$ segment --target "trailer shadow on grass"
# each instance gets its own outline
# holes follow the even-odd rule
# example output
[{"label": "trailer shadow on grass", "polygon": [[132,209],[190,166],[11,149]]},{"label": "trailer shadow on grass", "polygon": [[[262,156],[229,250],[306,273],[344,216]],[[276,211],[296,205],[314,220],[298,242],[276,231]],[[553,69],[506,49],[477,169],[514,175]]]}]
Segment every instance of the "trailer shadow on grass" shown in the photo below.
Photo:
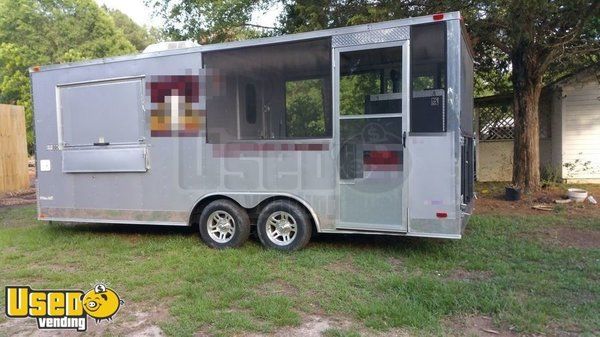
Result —
[{"label": "trailer shadow on grass", "polygon": [[409,251],[418,252],[416,251],[426,252],[432,249],[439,249],[447,246],[451,246],[455,241],[415,237],[401,236],[373,235],[351,234],[319,234],[312,237],[310,245],[317,245],[330,248],[349,247],[358,250],[366,250],[379,249],[386,250],[391,249],[399,251]]},{"label": "trailer shadow on grass", "polygon": [[[419,251],[425,252],[429,249],[439,249],[448,245],[452,245],[454,241],[424,238],[400,236],[374,235],[348,234],[334,234],[314,233],[308,247],[337,248],[347,247],[357,250],[387,249]],[[197,236],[197,228],[180,226],[150,225],[112,224],[88,223],[68,223],[54,222],[48,225],[50,228],[58,229],[64,233],[98,233],[132,235],[167,236],[180,236],[184,237]],[[261,244],[255,232],[254,226],[249,241]]]},{"label": "trailer shadow on grass", "polygon": [[196,234],[195,228],[184,226],[149,225],[116,224],[88,223],[72,223],[52,222],[49,227],[59,229],[64,232],[79,233],[103,233],[126,234],[138,235],[142,234],[151,235],[162,235],[166,236],[171,235],[180,235],[184,236]]}]

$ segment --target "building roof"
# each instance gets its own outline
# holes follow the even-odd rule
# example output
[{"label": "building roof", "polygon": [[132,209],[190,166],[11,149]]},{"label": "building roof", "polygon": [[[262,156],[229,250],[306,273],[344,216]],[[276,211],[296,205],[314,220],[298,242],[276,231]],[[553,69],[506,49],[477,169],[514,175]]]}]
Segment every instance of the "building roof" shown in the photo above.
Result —
[{"label": "building roof", "polygon": [[600,82],[600,64],[593,64],[593,65],[585,67],[566,75],[559,78],[553,82],[547,85],[546,87],[561,87],[565,85],[573,84],[579,82],[585,81],[591,78],[597,78]]},{"label": "building roof", "polygon": [[[600,64],[593,64],[593,65],[585,67],[573,72],[563,76],[552,82],[544,86],[544,91],[549,91],[556,87],[560,87],[580,82],[586,81],[593,78],[597,79],[600,83]],[[489,103],[497,101],[507,100],[513,98],[513,92],[508,92],[489,96],[479,97],[475,97],[475,100],[480,103]]]}]

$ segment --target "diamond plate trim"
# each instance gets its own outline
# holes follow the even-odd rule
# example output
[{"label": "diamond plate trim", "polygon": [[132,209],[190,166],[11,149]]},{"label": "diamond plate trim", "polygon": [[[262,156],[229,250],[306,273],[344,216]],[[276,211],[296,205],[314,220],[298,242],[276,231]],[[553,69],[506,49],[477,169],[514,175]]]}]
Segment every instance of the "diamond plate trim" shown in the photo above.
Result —
[{"label": "diamond plate trim", "polygon": [[135,221],[170,222],[176,222],[187,223],[189,219],[189,213],[180,211],[156,211],[134,210],[120,210],[98,209],[76,208],[52,208],[42,207],[40,210],[40,218],[88,219],[93,219],[102,222],[102,220]]},{"label": "diamond plate trim", "polygon": [[355,33],[336,35],[332,37],[332,43],[333,47],[351,46],[365,44],[387,42],[391,41],[408,40],[409,38],[409,27],[393,27],[395,28],[382,29]]}]

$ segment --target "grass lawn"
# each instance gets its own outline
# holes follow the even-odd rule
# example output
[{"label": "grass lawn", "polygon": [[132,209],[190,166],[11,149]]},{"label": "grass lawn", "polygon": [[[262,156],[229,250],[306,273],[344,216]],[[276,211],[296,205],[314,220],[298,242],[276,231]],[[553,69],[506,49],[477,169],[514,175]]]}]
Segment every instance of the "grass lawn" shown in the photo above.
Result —
[{"label": "grass lawn", "polygon": [[[114,225],[84,225],[48,224],[35,221],[35,206],[0,208],[0,285],[26,284],[36,288],[65,288],[88,290],[95,281],[107,281],[127,303],[102,333],[119,335],[121,322],[151,315],[164,334],[189,336],[198,333],[222,335],[281,332],[299,326],[309,317],[323,317],[345,322],[326,331],[325,336],[356,336],[362,334],[392,334],[431,335],[464,334],[460,324],[466,317],[479,316],[491,317],[493,328],[507,335],[536,334],[599,335],[600,328],[600,243],[591,241],[600,233],[600,217],[580,217],[552,212],[539,215],[475,215],[471,219],[463,240],[452,241],[391,237],[357,236],[320,236],[313,239],[305,250],[289,254],[263,249],[254,238],[240,249],[221,251],[211,250],[201,243],[195,233],[187,229]],[[9,323],[2,315],[0,327]],[[4,290],[0,302],[4,306]]]}]

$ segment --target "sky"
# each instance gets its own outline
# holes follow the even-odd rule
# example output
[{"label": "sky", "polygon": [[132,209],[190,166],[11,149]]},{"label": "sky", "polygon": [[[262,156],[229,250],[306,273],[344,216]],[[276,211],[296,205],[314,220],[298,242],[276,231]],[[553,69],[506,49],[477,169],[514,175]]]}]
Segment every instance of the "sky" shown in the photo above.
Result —
[{"label": "sky", "polygon": [[[110,8],[117,9],[123,12],[132,18],[137,24],[142,25],[160,27],[162,24],[162,19],[157,17],[152,17],[152,10],[144,5],[144,0],[94,0],[100,5],[105,5]],[[258,12],[253,13],[253,17],[250,23],[270,27],[274,26],[278,15],[282,12],[282,7],[280,4],[273,7],[264,13]]]}]

